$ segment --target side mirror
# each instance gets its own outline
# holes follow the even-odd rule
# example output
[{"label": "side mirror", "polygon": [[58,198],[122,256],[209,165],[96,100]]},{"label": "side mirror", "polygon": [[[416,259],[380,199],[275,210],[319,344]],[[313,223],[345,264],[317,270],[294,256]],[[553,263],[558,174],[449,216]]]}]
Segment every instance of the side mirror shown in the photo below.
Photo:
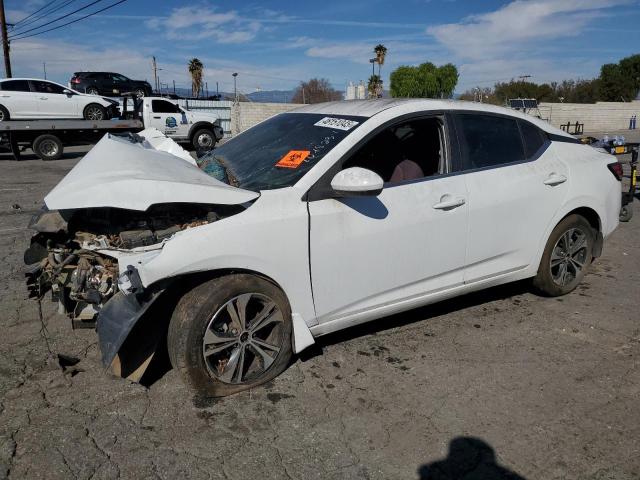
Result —
[{"label": "side mirror", "polygon": [[337,173],[333,178],[331,182],[331,186],[335,193],[343,197],[360,196],[377,196],[382,192],[384,180],[376,173],[367,169],[359,167],[351,167]]},{"label": "side mirror", "polygon": [[73,93],[72,91],[68,89],[64,89],[63,92],[63,94],[65,94],[69,96],[70,96],[74,95],[74,91]]}]

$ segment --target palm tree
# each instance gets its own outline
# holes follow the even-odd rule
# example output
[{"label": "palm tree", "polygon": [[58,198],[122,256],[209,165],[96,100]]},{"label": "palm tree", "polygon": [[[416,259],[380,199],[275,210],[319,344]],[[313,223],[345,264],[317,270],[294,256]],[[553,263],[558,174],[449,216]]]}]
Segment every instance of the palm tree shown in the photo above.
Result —
[{"label": "palm tree", "polygon": [[203,71],[204,67],[201,61],[197,58],[192,58],[188,64],[188,70],[191,76],[192,82],[192,96],[198,97],[201,91],[202,85]]},{"label": "palm tree", "polygon": [[381,74],[381,67],[384,63],[387,51],[387,48],[382,44],[378,44],[378,45],[374,47],[374,52],[376,56],[376,61],[378,64],[378,76],[382,75]]},{"label": "palm tree", "polygon": [[381,98],[383,89],[383,83],[380,77],[374,74],[370,76],[367,87],[369,96],[370,99]]}]

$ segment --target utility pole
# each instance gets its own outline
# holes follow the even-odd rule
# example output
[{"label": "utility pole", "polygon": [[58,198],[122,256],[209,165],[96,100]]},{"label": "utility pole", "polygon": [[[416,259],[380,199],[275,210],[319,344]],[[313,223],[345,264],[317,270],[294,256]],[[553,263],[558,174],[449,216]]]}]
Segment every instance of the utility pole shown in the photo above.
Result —
[{"label": "utility pole", "polygon": [[303,86],[302,88],[302,94],[303,100],[303,104],[306,104],[305,95],[305,90]]},{"label": "utility pole", "polygon": [[173,92],[175,96],[176,92],[175,80],[173,80]]},{"label": "utility pole", "polygon": [[45,81],[47,79],[46,68],[46,62],[43,62],[43,69],[44,77]]},{"label": "utility pole", "polygon": [[233,73],[232,75],[234,79],[234,102],[237,103],[238,103],[237,86],[237,79],[238,73]]},{"label": "utility pole", "polygon": [[219,88],[218,81],[216,81],[216,96],[219,97]]},{"label": "utility pole", "polygon": [[6,78],[12,78],[11,68],[9,48],[9,42],[7,32],[7,26],[6,22],[4,4],[4,0],[0,0],[0,24],[2,39],[4,58],[5,66]]},{"label": "utility pole", "polygon": [[158,91],[158,84],[157,69],[156,58],[154,55],[152,58],[152,67],[154,74],[155,90]]},{"label": "utility pole", "polygon": [[208,82],[205,81],[205,87],[206,97],[204,98],[208,98],[209,97],[208,86]]}]

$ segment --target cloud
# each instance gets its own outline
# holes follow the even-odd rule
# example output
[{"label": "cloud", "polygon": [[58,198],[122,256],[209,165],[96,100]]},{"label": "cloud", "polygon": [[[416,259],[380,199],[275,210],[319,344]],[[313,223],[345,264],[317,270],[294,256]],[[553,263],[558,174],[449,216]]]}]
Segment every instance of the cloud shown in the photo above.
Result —
[{"label": "cloud", "polygon": [[516,0],[493,12],[470,16],[461,22],[428,27],[426,31],[460,58],[481,60],[499,58],[511,52],[521,50],[524,46],[565,37],[578,35],[594,20],[606,14],[606,9],[623,4],[629,4],[632,0]]},{"label": "cloud", "polygon": [[246,43],[254,39],[262,28],[262,24],[258,21],[245,19],[235,11],[221,12],[213,8],[198,6],[189,6],[173,9],[169,17],[154,17],[145,22],[147,27],[156,30],[163,31],[170,40],[195,41],[209,39],[221,44]]}]

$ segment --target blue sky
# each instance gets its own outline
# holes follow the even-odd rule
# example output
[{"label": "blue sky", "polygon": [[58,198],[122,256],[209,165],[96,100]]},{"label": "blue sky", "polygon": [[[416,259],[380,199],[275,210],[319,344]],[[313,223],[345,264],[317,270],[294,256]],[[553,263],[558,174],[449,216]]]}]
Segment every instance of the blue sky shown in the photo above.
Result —
[{"label": "blue sky", "polygon": [[[15,40],[11,42],[13,75],[42,77],[42,64],[46,61],[47,77],[65,84],[75,70],[115,70],[133,78],[152,80],[151,57],[156,55],[161,82],[186,87],[190,85],[186,65],[189,58],[197,56],[205,64],[205,80],[212,91],[217,80],[222,91],[233,90],[231,73],[238,72],[238,89],[248,94],[259,89],[292,89],[302,80],[317,77],[328,78],[336,89],[343,90],[348,81],[366,80],[372,69],[368,61],[376,44],[383,43],[388,47],[387,60],[381,71],[387,87],[389,73],[398,65],[414,65],[427,61],[437,64],[454,63],[461,72],[457,92],[527,74],[537,82],[597,76],[600,65],[640,52],[640,0],[404,0],[400,1],[366,0],[308,2],[287,0],[258,2],[129,0],[103,13],[46,34]],[[52,0],[5,0],[8,22],[15,22]],[[74,0],[50,20],[85,5],[90,0]],[[66,17],[65,22],[109,4],[116,0],[102,0],[77,15]],[[22,26],[23,32],[35,25]],[[56,0],[60,6],[68,2]]]}]

